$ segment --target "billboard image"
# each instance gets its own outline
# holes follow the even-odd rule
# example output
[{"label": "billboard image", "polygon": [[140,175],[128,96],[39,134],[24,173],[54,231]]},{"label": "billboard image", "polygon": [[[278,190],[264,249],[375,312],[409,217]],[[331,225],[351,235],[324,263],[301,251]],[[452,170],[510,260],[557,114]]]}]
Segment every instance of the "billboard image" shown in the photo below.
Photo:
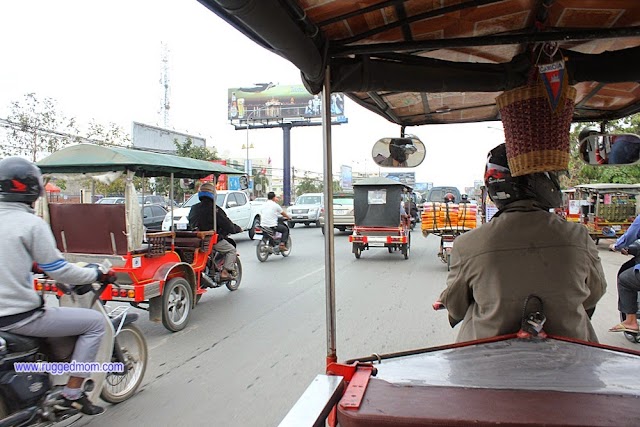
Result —
[{"label": "billboard image", "polygon": [[[279,119],[321,118],[322,100],[319,95],[311,95],[303,85],[281,85],[270,83],[266,83],[228,89],[228,119],[233,122],[239,122],[248,120]],[[344,94],[335,92],[331,97],[331,115],[336,117],[338,122],[346,122],[344,115]]]},{"label": "billboard image", "polygon": [[340,185],[343,190],[349,190],[353,189],[352,174],[352,168],[349,166],[342,165],[344,166],[341,166],[341,176]]},{"label": "billboard image", "polygon": [[383,172],[380,174],[384,177],[398,181],[404,184],[413,188],[416,182],[415,176],[415,172]]}]

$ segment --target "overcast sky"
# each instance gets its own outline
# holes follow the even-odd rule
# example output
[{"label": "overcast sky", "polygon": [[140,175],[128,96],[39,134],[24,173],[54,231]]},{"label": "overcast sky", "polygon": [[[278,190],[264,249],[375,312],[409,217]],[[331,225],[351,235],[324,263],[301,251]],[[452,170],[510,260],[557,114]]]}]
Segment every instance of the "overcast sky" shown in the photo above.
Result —
[{"label": "overcast sky", "polygon": [[[114,0],[107,2],[92,0],[1,0],[0,5],[0,32],[2,63],[0,70],[0,118],[7,118],[9,103],[21,99],[25,93],[34,92],[41,99],[48,97],[56,99],[62,113],[86,123],[93,118],[100,123],[114,122],[130,132],[132,121],[155,125],[163,123],[160,113],[163,91],[160,81],[162,73],[161,42],[166,42],[169,48],[170,107],[170,126],[176,130],[206,137],[208,145],[214,145],[222,156],[245,158],[246,152],[241,148],[247,138],[247,131],[235,131],[227,119],[227,89],[262,82],[301,84],[299,73],[293,65],[253,43],[195,0]],[[419,136],[426,146],[427,157],[423,164],[415,169],[417,181],[432,182],[436,185],[455,185],[462,190],[482,177],[486,152],[504,140],[500,122],[462,125],[436,125],[408,128],[407,132]],[[334,173],[342,165],[351,165],[355,171],[378,171],[371,157],[372,144],[381,137],[398,136],[401,128],[346,99],[345,110],[349,124],[334,127]],[[321,172],[322,168],[322,127],[292,129],[292,164],[295,168]],[[271,158],[274,167],[282,167],[282,130],[250,130],[251,158]]]}]

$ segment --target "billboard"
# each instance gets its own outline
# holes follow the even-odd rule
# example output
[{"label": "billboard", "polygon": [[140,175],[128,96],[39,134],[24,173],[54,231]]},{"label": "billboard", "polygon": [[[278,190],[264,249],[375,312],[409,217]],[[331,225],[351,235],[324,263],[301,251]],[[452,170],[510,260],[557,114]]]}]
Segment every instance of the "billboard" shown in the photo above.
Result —
[{"label": "billboard", "polygon": [[184,143],[189,137],[194,146],[206,147],[206,139],[201,137],[158,127],[135,122],[132,122],[132,145],[136,148],[144,148],[160,152],[172,153],[176,153],[176,147],[174,141],[177,139],[179,143]]},{"label": "billboard", "polygon": [[341,175],[340,185],[343,190],[349,190],[353,189],[352,174],[352,167],[343,165],[341,167]]},{"label": "billboard", "polygon": [[[273,119],[290,119],[321,118],[322,100],[319,95],[311,95],[303,85],[280,85],[272,83],[264,83],[244,87],[228,88],[228,119],[232,122],[259,121]],[[333,93],[331,97],[331,109],[332,121],[345,124],[347,120],[344,114],[344,93]]]}]

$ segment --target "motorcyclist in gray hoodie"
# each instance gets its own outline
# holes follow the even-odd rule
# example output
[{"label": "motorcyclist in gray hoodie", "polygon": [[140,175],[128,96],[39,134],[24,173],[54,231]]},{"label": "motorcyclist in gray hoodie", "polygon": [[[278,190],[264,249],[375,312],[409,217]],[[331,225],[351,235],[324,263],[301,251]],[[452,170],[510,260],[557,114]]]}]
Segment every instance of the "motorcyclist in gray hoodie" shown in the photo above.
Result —
[{"label": "motorcyclist in gray hoodie", "polygon": [[[115,274],[111,271],[104,273],[97,268],[84,268],[68,263],[57,249],[54,237],[48,224],[33,213],[33,203],[45,192],[40,169],[32,163],[19,157],[9,157],[0,161],[0,235],[3,239],[0,249],[0,330],[26,336],[49,338],[57,337],[78,336],[71,360],[84,363],[94,362],[105,330],[104,317],[96,311],[82,308],[58,307],[45,307],[42,300],[33,287],[32,269],[37,263],[36,267],[55,280],[72,285],[80,285],[106,280]],[[64,399],[56,408],[62,410],[74,408],[88,415],[96,415],[104,412],[104,408],[92,404],[82,390],[83,381],[90,373],[73,373],[62,393]]]}]

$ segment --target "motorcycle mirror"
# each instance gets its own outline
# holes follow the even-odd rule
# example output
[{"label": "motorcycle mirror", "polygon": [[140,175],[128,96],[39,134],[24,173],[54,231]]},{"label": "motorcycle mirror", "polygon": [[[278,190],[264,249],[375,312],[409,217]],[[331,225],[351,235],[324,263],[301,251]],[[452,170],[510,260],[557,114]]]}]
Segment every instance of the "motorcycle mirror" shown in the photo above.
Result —
[{"label": "motorcycle mirror", "polygon": [[624,134],[593,134],[581,140],[579,146],[580,159],[586,164],[596,166],[619,165],[630,165],[640,162],[640,137],[636,134]]},{"label": "motorcycle mirror", "polygon": [[425,146],[419,138],[415,136],[400,138],[383,138],[379,140],[373,145],[372,152],[372,157],[375,163],[382,167],[397,168],[410,168],[419,166],[424,161],[426,154]]}]

